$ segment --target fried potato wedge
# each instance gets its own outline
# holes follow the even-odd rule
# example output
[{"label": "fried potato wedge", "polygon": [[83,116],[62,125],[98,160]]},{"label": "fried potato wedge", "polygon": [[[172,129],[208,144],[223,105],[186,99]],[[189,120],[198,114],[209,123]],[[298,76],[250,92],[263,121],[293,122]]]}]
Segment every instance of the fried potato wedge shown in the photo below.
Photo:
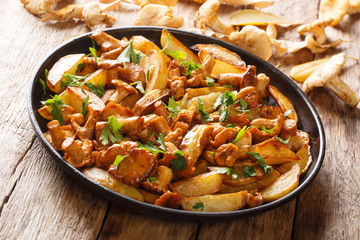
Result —
[{"label": "fried potato wedge", "polygon": [[153,193],[151,193],[142,189],[138,189],[142,194],[145,202],[149,203],[154,204],[156,200],[161,196]]},{"label": "fried potato wedge", "polygon": [[86,168],[82,170],[83,175],[84,174],[91,179],[100,184],[114,191],[126,196],[140,201],[144,201],[144,198],[141,192],[137,189],[133,187],[127,185],[123,183],[109,174],[108,172],[100,168],[94,167],[90,167],[92,168]]},{"label": "fried potato wedge", "polygon": [[[210,195],[195,197],[183,197],[181,205],[183,209],[188,211],[209,212],[223,212],[234,211],[243,208],[246,203],[247,197],[247,191],[242,191],[240,192],[224,194]],[[201,207],[196,206],[200,203],[202,203]]]},{"label": "fried potato wedge", "polygon": [[79,64],[82,64],[84,60],[84,54],[71,54],[63,57],[58,60],[49,71],[47,78],[47,85],[50,90],[56,93],[59,93],[65,89],[65,87],[61,87],[61,81],[67,82],[67,81],[63,76],[63,74],[75,74]]},{"label": "fried potato wedge", "polygon": [[116,166],[112,164],[109,169],[108,172],[112,175],[126,184],[133,186],[138,186],[143,181],[147,179],[152,175],[155,170],[157,162],[153,154],[148,151],[144,149],[138,148],[135,142],[126,141],[119,144],[115,144],[111,146],[108,150],[114,150],[108,153],[103,154],[102,157],[107,158],[113,158],[113,163],[118,155],[123,156],[123,160]]},{"label": "fried potato wedge", "polygon": [[183,179],[170,184],[171,190],[178,193],[182,196],[187,197],[200,196],[217,193],[220,188],[223,182],[223,175],[214,172],[210,172],[193,177]]},{"label": "fried potato wedge", "polygon": [[143,53],[147,56],[149,56],[150,51],[154,50],[155,51],[164,56],[163,57],[165,60],[166,58],[166,63],[170,62],[170,58],[165,54],[164,54],[158,46],[144,37],[142,36],[136,35],[138,36],[133,36],[130,40],[134,41],[133,42],[133,48]]},{"label": "fried potato wedge", "polygon": [[254,153],[259,153],[264,159],[267,164],[272,166],[273,165],[281,164],[286,162],[297,161],[301,159],[285,145],[276,139],[269,139],[257,145],[253,150]]},{"label": "fried potato wedge", "polygon": [[89,96],[89,100],[87,106],[87,111],[89,112],[90,116],[94,117],[95,119],[100,116],[102,112],[105,107],[105,105],[100,98],[90,91],[84,90],[78,87],[68,87],[67,89],[68,95],[68,99],[69,105],[73,107],[74,108],[76,112],[81,113],[82,111],[82,105],[85,100],[86,100],[87,96]]},{"label": "fried potato wedge", "polygon": [[[108,79],[108,74],[106,69],[99,69],[89,75],[89,76],[84,80],[89,83],[93,83],[96,87],[97,86],[101,83],[102,86],[105,87],[107,83]],[[90,90],[85,85],[82,85],[82,88],[86,90]]]},{"label": "fried potato wedge", "polygon": [[285,112],[291,110],[291,112],[287,117],[296,121],[297,124],[298,120],[298,117],[294,107],[290,100],[278,90],[278,89],[271,85],[269,85],[269,89],[268,89],[271,95],[282,110],[285,114]]},{"label": "fried potato wedge", "polygon": [[[48,120],[53,120],[54,118],[55,117],[51,114],[52,110],[53,110],[51,105],[47,106],[45,105],[39,109],[38,112],[42,117]],[[64,90],[59,96],[63,101],[66,105],[69,105],[69,101],[68,97],[69,97],[67,90]]]},{"label": "fried potato wedge", "polygon": [[160,40],[161,46],[167,51],[182,51],[186,53],[186,58],[182,59],[182,61],[188,61],[186,62],[192,61],[196,64],[198,64],[201,62],[200,61],[197,55],[192,52],[191,50],[186,47],[177,39],[166,29],[163,29],[162,32]]},{"label": "fried potato wedge", "polygon": [[272,169],[269,175],[268,175],[264,178],[257,181],[256,182],[240,186],[231,186],[224,184],[221,186],[219,192],[222,193],[231,193],[240,191],[245,190],[259,189],[263,189],[272,183],[277,179],[279,178],[280,174],[277,170]]},{"label": "fried potato wedge", "polygon": [[[214,58],[215,60],[215,64],[211,72],[210,77],[214,78],[218,78],[220,74],[227,74],[231,73],[236,74],[241,74],[246,72],[247,68],[243,67],[239,67],[232,64],[226,61],[219,59]],[[204,51],[200,51],[198,54],[199,57],[201,62],[202,62],[207,58],[205,57],[210,56],[212,58],[213,58],[208,52]]]},{"label": "fried potato wedge", "polygon": [[167,82],[168,75],[167,60],[162,54],[156,51],[152,50],[149,53],[149,61],[150,65],[149,72],[149,78],[146,83],[146,85],[145,92],[148,93],[155,89],[165,89]]},{"label": "fried potato wedge", "polygon": [[289,171],[283,174],[274,182],[268,186],[262,191],[261,192],[264,202],[269,202],[274,201],[281,198],[286,195],[292,191],[297,187],[299,183],[300,168],[296,163]]},{"label": "fried potato wedge", "polygon": [[241,59],[239,55],[235,53],[230,51],[227,49],[220,46],[216,44],[197,44],[191,47],[191,48],[196,50],[199,51],[203,50],[204,51],[211,55],[213,58],[225,61],[235,66],[240,67],[245,67],[245,62]]},{"label": "fried potato wedge", "polygon": [[295,164],[299,165],[300,169],[300,174],[304,174],[308,169],[312,162],[312,157],[310,151],[310,146],[307,144],[299,150],[296,154],[299,156],[300,160],[296,161],[288,162],[284,163],[277,168],[278,171],[283,174],[290,170]]}]

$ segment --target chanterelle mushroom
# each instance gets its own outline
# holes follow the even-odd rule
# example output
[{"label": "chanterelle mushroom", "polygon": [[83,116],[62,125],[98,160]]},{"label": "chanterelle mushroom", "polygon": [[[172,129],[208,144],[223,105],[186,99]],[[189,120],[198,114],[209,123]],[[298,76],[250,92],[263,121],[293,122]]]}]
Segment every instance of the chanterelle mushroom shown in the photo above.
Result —
[{"label": "chanterelle mushroom", "polygon": [[353,90],[349,88],[349,86],[340,79],[339,74],[345,62],[346,55],[343,52],[332,57],[328,62],[323,64],[306,79],[304,83],[303,88],[304,92],[306,93],[311,90],[315,87],[323,87],[323,86],[327,88],[333,92],[347,104],[351,107],[356,107],[360,100],[360,97]]},{"label": "chanterelle mushroom", "polygon": [[298,27],[298,32],[299,34],[303,34],[307,32],[310,32],[315,35],[314,36],[316,40],[319,44],[321,44],[325,43],[326,39],[325,28],[330,25],[330,24],[333,20],[331,18],[327,18],[325,19],[318,19],[311,23],[302,25]]},{"label": "chanterelle mushroom", "polygon": [[219,19],[217,13],[216,13],[220,5],[219,0],[207,0],[204,4],[200,6],[199,10],[196,14],[195,16],[194,25],[196,28],[205,29],[208,27],[214,31],[220,33],[227,35],[231,33],[233,29],[232,25],[225,23]]},{"label": "chanterelle mushroom", "polygon": [[140,10],[134,23],[134,25],[160,26],[166,27],[177,28],[181,27],[182,26],[184,22],[184,18],[182,17],[178,17],[173,15],[173,10],[169,7],[164,5],[154,4],[148,4]]},{"label": "chanterelle mushroom", "polygon": [[23,4],[27,11],[28,11],[32,14],[36,15],[40,15],[45,13],[50,10],[52,6],[56,1],[61,1],[59,0],[21,0],[19,1]]}]

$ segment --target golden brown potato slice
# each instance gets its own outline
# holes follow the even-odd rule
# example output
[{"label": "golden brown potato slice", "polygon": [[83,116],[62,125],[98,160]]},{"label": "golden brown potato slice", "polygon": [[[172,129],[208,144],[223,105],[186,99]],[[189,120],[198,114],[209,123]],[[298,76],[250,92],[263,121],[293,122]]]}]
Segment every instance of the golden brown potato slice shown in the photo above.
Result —
[{"label": "golden brown potato slice", "polygon": [[310,151],[310,147],[309,145],[305,145],[304,147],[299,150],[296,154],[299,156],[300,160],[296,161],[288,162],[284,163],[277,168],[277,170],[281,172],[283,174],[290,170],[295,164],[298,164],[300,168],[300,173],[303,174],[307,171],[312,162],[312,157]]},{"label": "golden brown potato slice", "polygon": [[108,172],[102,169],[96,167],[92,167],[90,168],[86,168],[82,170],[82,173],[91,179],[100,184],[114,191],[126,196],[140,201],[144,201],[144,198],[141,192],[140,192],[135,188],[127,185],[123,183],[109,174]]},{"label": "golden brown potato slice", "polygon": [[167,60],[162,54],[154,50],[151,50],[149,54],[149,62],[150,66],[149,71],[149,78],[146,83],[145,92],[148,93],[155,89],[165,89],[167,82],[168,73]]},{"label": "golden brown potato slice", "polygon": [[67,81],[63,76],[63,74],[75,74],[79,64],[82,64],[84,59],[85,54],[71,54],[63,57],[58,60],[49,71],[47,78],[47,85],[50,90],[56,93],[59,93],[65,89],[65,87],[61,87],[61,81],[63,81],[67,82]]},{"label": "golden brown potato slice", "polygon": [[166,67],[169,61],[170,63],[170,60],[168,56],[162,52],[161,53],[161,49],[155,44],[144,37],[142,36],[134,36],[130,39],[133,40],[133,48],[143,53],[147,56],[149,56],[150,51],[154,50],[155,51],[162,55],[162,56],[165,60],[166,64]]},{"label": "golden brown potato slice", "polygon": [[240,192],[224,194],[210,195],[195,197],[183,197],[181,205],[183,209],[188,211],[209,212],[225,212],[238,210],[244,207],[247,200],[247,191],[242,191]]},{"label": "golden brown potato slice", "polygon": [[[155,156],[148,151],[144,149],[138,148],[136,142],[127,141],[112,145],[102,156],[105,160],[110,161],[111,159],[113,163],[109,168],[108,172],[116,178],[122,181],[122,182],[131,186],[139,186],[141,182],[145,181],[147,179],[154,173],[156,166],[157,162]],[[114,162],[119,154],[123,159],[119,164],[115,166]],[[112,149],[112,151],[108,150]]]},{"label": "golden brown potato slice", "polygon": [[261,157],[263,157],[265,161],[268,165],[274,165],[281,164],[287,162],[300,160],[300,158],[285,145],[276,139],[269,139],[257,145],[253,150],[254,153],[259,153]]},{"label": "golden brown potato slice", "polygon": [[157,101],[161,100],[161,101],[165,102],[168,97],[170,93],[170,90],[166,89],[154,89],[154,90],[145,94],[135,105],[133,109],[134,113],[139,116],[146,115],[153,112],[155,108],[154,105]]},{"label": "golden brown potato slice", "polygon": [[[218,78],[220,74],[227,74],[232,73],[237,74],[241,74],[246,72],[247,68],[243,67],[239,67],[232,64],[223,60],[217,59],[215,57],[215,64],[211,72],[210,77],[214,78]],[[212,57],[210,54],[204,51],[200,51],[198,54],[201,62],[203,62],[206,58],[208,56]]]},{"label": "golden brown potato slice", "polygon": [[159,166],[157,170],[155,179],[152,181],[146,181],[142,182],[141,186],[146,190],[150,192],[158,194],[162,194],[166,193],[169,189],[169,185],[173,177],[173,174],[171,169],[165,166]]},{"label": "golden brown potato slice", "polygon": [[76,87],[67,87],[69,105],[73,107],[74,108],[76,112],[81,113],[82,111],[82,105],[85,100],[86,100],[87,96],[89,96],[89,100],[87,105],[87,109],[90,115],[96,119],[99,115],[100,116],[105,106],[101,99],[93,93],[89,91],[81,89],[82,88]]},{"label": "golden brown potato slice", "polygon": [[221,193],[229,193],[236,192],[244,190],[263,189],[269,185],[277,179],[280,175],[280,173],[276,170],[272,169],[269,175],[268,175],[264,178],[257,181],[256,182],[240,186],[231,186],[224,184],[221,187],[219,191]]},{"label": "golden brown potato slice", "polygon": [[[99,69],[89,75],[85,80],[87,82],[92,83],[96,86],[98,86],[101,81],[102,86],[105,87],[107,83],[108,79],[108,71],[104,69]],[[89,90],[84,84],[82,87],[84,89]]]},{"label": "golden brown potato slice", "polygon": [[186,53],[186,58],[184,59],[181,60],[183,61],[191,61],[191,60],[196,64],[200,63],[198,56],[191,51],[191,50],[186,47],[177,39],[169,32],[165,29],[163,29],[162,32],[160,40],[162,48],[166,48],[167,51],[182,51]]},{"label": "golden brown potato slice", "polygon": [[149,203],[154,204],[156,200],[161,196],[153,193],[151,193],[142,189],[138,189],[138,192],[139,190],[142,194],[145,202]]},{"label": "golden brown potato slice", "polygon": [[296,163],[289,171],[284,174],[283,174],[274,182],[268,186],[261,192],[264,202],[269,202],[274,201],[283,197],[292,191],[297,187],[299,183],[300,168]]},{"label": "golden brown potato slice", "polygon": [[190,48],[200,51],[202,50],[207,52],[208,53],[213,57],[227,62],[235,66],[241,67],[245,67],[245,63],[240,57],[240,56],[235,53],[230,51],[227,49],[215,44],[197,44],[193,46]]},{"label": "golden brown potato slice", "polygon": [[217,193],[220,188],[223,182],[223,175],[214,172],[210,172],[193,177],[183,179],[175,182],[170,185],[171,190],[178,193],[182,196],[188,197],[205,195]]},{"label": "golden brown potato slice", "polygon": [[296,121],[297,124],[298,120],[298,117],[294,107],[290,100],[277,89],[273,86],[271,85],[270,84],[268,89],[271,95],[282,110],[284,114],[287,111],[291,110],[291,112],[287,117]]}]

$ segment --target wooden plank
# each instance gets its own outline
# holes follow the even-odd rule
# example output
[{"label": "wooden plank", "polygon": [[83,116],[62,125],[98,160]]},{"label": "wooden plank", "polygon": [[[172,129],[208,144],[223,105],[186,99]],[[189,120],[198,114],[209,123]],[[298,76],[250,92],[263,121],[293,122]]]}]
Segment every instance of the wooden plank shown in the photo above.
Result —
[{"label": "wooden plank", "polygon": [[186,240],[195,239],[198,225],[197,223],[183,223],[167,221],[156,218],[156,216],[146,216],[131,212],[116,205],[112,204],[105,221],[99,238],[100,240],[123,239],[133,240],[140,239],[152,239],[165,240],[169,239]]},{"label": "wooden plank", "polygon": [[[359,185],[360,179],[360,169],[357,165],[357,162],[360,157],[359,145],[360,133],[360,112],[359,105],[357,109],[352,109],[347,106],[333,94],[324,88],[320,88],[310,92],[310,98],[318,111],[324,124],[326,134],[327,144],[326,154],[322,168],[319,174],[306,192],[299,198],[297,215],[295,220],[294,239],[360,239],[360,202],[357,200],[360,189]],[[317,56],[317,58],[329,57],[341,51],[345,52],[349,57],[360,59],[359,47],[360,43],[360,27],[359,14],[351,16],[346,16],[343,20],[340,25],[335,28],[327,28],[326,33],[332,41],[342,38],[345,42],[339,46],[336,50]],[[360,95],[360,76],[359,63],[347,58],[341,79],[345,82]]]},{"label": "wooden plank", "polygon": [[24,170],[21,176],[18,180],[8,202],[4,205],[0,220],[0,239],[92,239],[96,238],[101,226],[107,207],[107,202],[98,197],[96,197],[73,180],[69,176],[59,169],[52,158],[41,145],[38,139],[20,164]]}]

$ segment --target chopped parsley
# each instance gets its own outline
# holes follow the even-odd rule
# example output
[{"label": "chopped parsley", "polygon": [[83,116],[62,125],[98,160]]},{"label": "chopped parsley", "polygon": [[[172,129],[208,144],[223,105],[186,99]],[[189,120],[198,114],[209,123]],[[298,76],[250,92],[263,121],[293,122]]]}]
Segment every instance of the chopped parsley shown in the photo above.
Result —
[{"label": "chopped parsley", "polygon": [[97,63],[98,65],[98,59],[96,51],[97,50],[93,47],[89,47],[90,54],[95,58],[96,65]]},{"label": "chopped parsley", "polygon": [[209,122],[213,120],[213,118],[209,115],[211,114],[206,113],[203,109],[203,103],[201,99],[199,98],[198,97],[197,111],[200,115],[202,119],[206,122]]},{"label": "chopped parsley", "polygon": [[257,174],[253,166],[247,166],[243,169],[242,173],[243,177],[252,177],[257,176]]},{"label": "chopped parsley", "polygon": [[127,155],[125,156],[117,155],[115,160],[112,165],[113,165],[117,168],[115,169],[118,170],[118,167],[121,162],[127,157],[129,156]]},{"label": "chopped parsley", "polygon": [[277,140],[284,144],[288,144],[291,137],[289,136],[287,140],[285,140],[279,137],[276,137]]},{"label": "chopped parsley", "polygon": [[234,123],[230,123],[226,125],[226,128],[234,128],[235,126],[235,124]]},{"label": "chopped parsley", "polygon": [[210,87],[215,87],[215,80],[207,76],[205,80],[207,86]]},{"label": "chopped parsley", "polygon": [[44,100],[46,96],[47,92],[47,81],[48,71],[49,70],[45,69],[45,82],[43,79],[39,78],[39,82],[41,85],[41,87],[43,91],[42,99]]},{"label": "chopped parsley", "polygon": [[272,127],[274,128],[268,129],[263,125],[261,126],[261,130],[266,132],[272,134],[274,129],[275,129],[276,126]]},{"label": "chopped parsley", "polygon": [[244,134],[249,128],[246,126],[243,127],[243,128],[239,130],[236,137],[233,141],[233,144],[237,144],[236,143]]},{"label": "chopped parsley", "polygon": [[145,90],[144,89],[141,81],[137,81],[137,82],[130,83],[130,85],[135,85],[136,84],[135,88],[139,90],[142,94],[145,94]]},{"label": "chopped parsley", "polygon": [[85,68],[85,64],[84,63],[80,63],[79,65],[78,63],[77,69],[75,73],[77,73],[81,71]]},{"label": "chopped parsley", "polygon": [[109,143],[109,139],[112,143],[121,142],[123,138],[124,137],[120,134],[123,124],[119,122],[118,121],[113,115],[109,117],[108,116],[108,121],[105,126],[101,134],[99,140],[103,143],[101,144],[106,145]]},{"label": "chopped parsley", "polygon": [[89,98],[88,94],[86,98],[82,103],[82,111],[81,113],[84,117],[85,118],[88,112],[87,109],[88,102],[90,98]]},{"label": "chopped parsley", "polygon": [[245,153],[250,156],[255,158],[259,164],[263,169],[266,175],[269,175],[271,170],[272,170],[272,167],[267,165],[263,157],[261,157],[259,153],[249,152]]},{"label": "chopped parsley", "polygon": [[171,167],[173,173],[178,172],[176,171],[182,170],[187,168],[187,165],[186,160],[184,156],[184,152],[180,150],[179,150],[175,152],[174,153],[173,155],[177,158],[174,158],[171,162],[172,166]]},{"label": "chopped parsley", "polygon": [[120,63],[131,62],[135,64],[139,64],[142,58],[142,56],[140,52],[138,52],[136,53],[133,47],[133,41],[131,40],[128,45],[119,56],[117,59],[117,61],[122,62]]},{"label": "chopped parsley", "polygon": [[292,112],[292,110],[290,109],[286,111],[283,116],[284,118],[284,119],[289,116]]},{"label": "chopped parsley", "polygon": [[88,82],[85,81],[84,84],[88,89],[100,98],[101,97],[102,97],[105,92],[105,88],[104,90],[101,80],[98,85],[97,87],[94,83]]},{"label": "chopped parsley", "polygon": [[193,70],[202,69],[201,64],[196,64],[191,60],[189,61],[185,61],[181,62],[181,65],[185,67],[186,68],[186,72],[185,74],[187,78],[188,78]]},{"label": "chopped parsley", "polygon": [[[164,138],[164,134],[162,133],[160,133],[156,142],[151,142],[150,140],[145,144],[140,143],[142,142],[137,142],[140,148],[144,149],[150,152],[154,155],[156,156],[158,153],[162,153],[165,154],[166,152],[166,150]],[[161,145],[158,147],[156,147],[155,144],[158,143]]]},{"label": "chopped parsley", "polygon": [[62,113],[60,106],[65,107],[69,106],[65,104],[61,98],[57,95],[56,95],[51,98],[45,101],[40,102],[42,103],[42,104],[47,106],[51,106],[52,108],[51,114],[53,115],[54,119],[59,121],[60,125],[63,125],[64,123]]},{"label": "chopped parsley", "polygon": [[228,107],[237,103],[235,94],[227,90],[221,94],[217,99],[213,106],[214,109],[218,109],[216,108],[221,107],[219,110],[219,122],[224,122],[229,116],[231,112],[229,108]]},{"label": "chopped parsley", "polygon": [[61,81],[60,87],[81,87],[84,85],[92,92],[99,97],[103,97],[102,96],[105,92],[105,90],[102,85],[102,84],[101,80],[97,86],[93,83],[85,81],[84,80],[90,75],[88,74],[84,76],[80,76],[69,74],[63,74],[63,77],[68,81]]},{"label": "chopped parsley", "polygon": [[194,209],[200,209],[202,212],[205,208],[203,202],[197,202],[191,207]]},{"label": "chopped parsley", "polygon": [[155,177],[151,177],[146,180],[148,182],[152,182],[157,180],[157,178]]},{"label": "chopped parsley", "polygon": [[160,145],[159,148],[164,151],[166,152],[166,149],[164,137],[164,133],[160,133],[156,142],[157,143],[161,144]]},{"label": "chopped parsley", "polygon": [[188,56],[187,55],[185,51],[172,51],[166,50],[171,39],[171,35],[170,34],[167,30],[168,29],[165,29],[167,34],[167,41],[166,45],[161,51],[175,59],[182,60],[180,59],[184,59]]},{"label": "chopped parsley", "polygon": [[238,176],[237,172],[236,172],[235,168],[224,167],[220,167],[215,170],[217,174],[218,173],[224,174],[231,175],[231,179],[235,181],[237,180]]},{"label": "chopped parsley", "polygon": [[169,100],[168,105],[164,104],[166,106],[170,113],[169,117],[173,117],[177,116],[180,112],[180,106],[178,105],[173,97],[173,95]]}]

